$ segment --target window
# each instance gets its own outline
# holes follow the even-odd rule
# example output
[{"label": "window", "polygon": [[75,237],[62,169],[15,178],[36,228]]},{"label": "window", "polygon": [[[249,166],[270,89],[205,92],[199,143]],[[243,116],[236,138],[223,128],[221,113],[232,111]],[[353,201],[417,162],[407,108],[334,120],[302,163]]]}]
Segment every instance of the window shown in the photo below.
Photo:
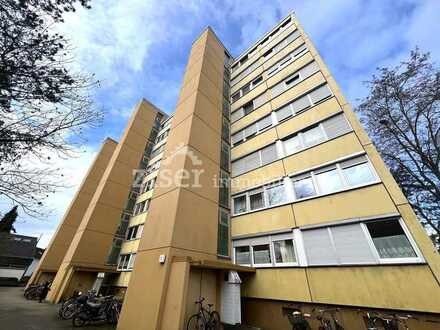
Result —
[{"label": "window", "polygon": [[274,161],[278,158],[277,152],[275,144],[272,144],[258,151],[252,153],[240,159],[236,160],[232,162],[232,175],[236,176],[259,167],[267,164]]},{"label": "window", "polygon": [[323,194],[329,193],[342,189],[343,185],[340,175],[335,166],[334,168],[323,170],[315,176],[318,184],[320,193]]},{"label": "window", "polygon": [[285,191],[283,182],[266,185],[264,186],[233,197],[234,208],[234,214],[236,215],[245,212],[280,204],[286,201],[285,195]]},{"label": "window", "polygon": [[140,238],[142,234],[143,230],[143,224],[139,225],[137,225],[135,226],[129,227],[127,231],[126,240],[131,240]]},{"label": "window", "polygon": [[396,219],[386,219],[384,220],[376,220],[364,222],[357,222],[333,226],[302,230],[303,243],[308,265],[333,265],[356,264],[372,264],[404,262],[422,262],[404,229],[402,220]]},{"label": "window", "polygon": [[285,154],[288,155],[298,152],[298,151],[303,149],[303,144],[302,146],[301,140],[299,135],[296,135],[283,141],[284,151],[285,149]]},{"label": "window", "polygon": [[224,140],[229,143],[230,139],[230,125],[228,120],[224,117],[223,116],[222,129],[222,136],[223,140]]},{"label": "window", "polygon": [[262,149],[261,150],[261,160],[262,164],[260,165],[265,165],[274,161],[278,158],[278,157],[275,144],[272,144]]},{"label": "window", "polygon": [[220,173],[219,192],[219,204],[225,207],[229,207],[229,176],[226,172],[222,171]]},{"label": "window", "polygon": [[241,97],[245,95],[253,89],[259,84],[263,81],[263,77],[260,75],[251,82],[245,85],[238,91],[232,95],[231,100],[232,98],[232,103],[236,101]]},{"label": "window", "polygon": [[299,83],[301,81],[309,77],[315,73],[319,71],[319,67],[317,63],[313,61],[288,77],[271,88],[272,97],[276,97],[288,89]]},{"label": "window", "polygon": [[225,256],[229,256],[229,215],[228,211],[220,208],[219,210],[218,231],[218,240],[217,253],[220,255]]},{"label": "window", "polygon": [[251,101],[249,102],[244,105],[243,106],[244,115],[246,115],[253,111],[254,109],[253,101]]},{"label": "window", "polygon": [[349,186],[355,186],[367,183],[375,180],[375,177],[369,164],[366,157],[362,156],[363,157],[358,157],[341,163],[341,167],[345,177],[348,182]]},{"label": "window", "polygon": [[276,63],[270,67],[267,71],[268,76],[271,76],[282,69],[295,60],[301,55],[305,53],[307,49],[304,43],[297,48],[289,54]]},{"label": "window", "polygon": [[236,247],[235,250],[235,259],[237,264],[246,265],[250,265],[251,263],[250,254],[250,250],[249,246],[242,246],[240,247]]},{"label": "window", "polygon": [[267,99],[265,94],[263,93],[251,101],[247,103],[242,107],[231,113],[231,121],[234,122],[238,120],[244,116],[252,112],[266,102]]},{"label": "window", "polygon": [[223,141],[222,142],[221,149],[221,153],[220,164],[222,168],[228,171],[229,171],[230,157],[230,148],[228,144]]},{"label": "window", "polygon": [[234,214],[238,214],[241,213],[246,212],[247,207],[246,206],[246,195],[242,195],[242,196],[235,197],[233,198],[234,208]]},{"label": "window", "polygon": [[415,258],[417,256],[413,248],[402,227],[397,219],[391,219],[393,220],[377,221],[366,223],[366,226],[379,256],[382,259],[409,258]]},{"label": "window", "polygon": [[233,144],[233,145],[237,145],[249,139],[253,136],[259,134],[268,128],[272,126],[272,119],[270,115],[269,115],[265,117],[252,124],[232,135],[231,139]]},{"label": "window", "polygon": [[296,199],[306,198],[312,196],[316,195],[316,192],[314,187],[313,182],[311,177],[307,177],[303,178],[299,178],[293,182]]},{"label": "window", "polygon": [[258,209],[264,207],[264,200],[263,189],[259,188],[261,189],[254,190],[250,192],[249,191],[250,209],[253,210]]},{"label": "window", "polygon": [[281,241],[277,241],[273,242],[274,251],[275,263],[278,264],[292,263],[296,263],[296,259],[294,250],[293,241],[291,240],[279,240]]},{"label": "window", "polygon": [[128,264],[128,269],[133,269],[134,262],[136,257],[136,253],[132,253],[134,254],[131,254]]},{"label": "window", "polygon": [[235,264],[250,265],[256,267],[265,267],[270,266],[274,267],[279,266],[293,266],[298,265],[295,249],[295,244],[293,238],[293,232],[289,232],[278,234],[261,236],[236,240],[232,242],[234,249]]},{"label": "window", "polygon": [[310,147],[308,146],[313,146],[325,140],[326,140],[326,138],[324,134],[323,129],[319,125],[312,128],[310,128],[303,132],[303,137],[305,146]]},{"label": "window", "polygon": [[285,194],[284,185],[282,184],[275,184],[277,185],[270,186],[266,188],[267,203],[271,206],[285,202]]},{"label": "window", "polygon": [[270,264],[271,260],[269,244],[264,244],[262,245],[256,245],[252,247],[253,253],[253,260],[254,264],[258,265],[259,264]]},{"label": "window", "polygon": [[323,100],[332,95],[330,90],[327,84],[316,89],[309,94],[310,98],[314,105],[315,104]]}]

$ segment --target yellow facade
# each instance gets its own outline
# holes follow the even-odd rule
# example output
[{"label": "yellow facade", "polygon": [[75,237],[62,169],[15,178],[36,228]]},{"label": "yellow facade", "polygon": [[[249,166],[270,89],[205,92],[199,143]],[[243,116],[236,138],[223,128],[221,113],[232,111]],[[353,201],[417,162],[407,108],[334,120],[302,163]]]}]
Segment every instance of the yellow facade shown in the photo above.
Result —
[{"label": "yellow facade", "polygon": [[[268,329],[291,329],[282,308],[292,306],[313,314],[319,308],[335,307],[345,329],[366,329],[365,314],[372,311],[404,315],[413,312],[418,320],[407,321],[417,329],[435,329],[426,320],[440,321],[440,258],[410,206],[313,45],[294,15],[289,15],[250,49],[236,59],[228,60],[229,54],[212,30],[208,27],[193,44],[173,117],[163,121],[135,204],[149,206],[129,214],[128,228],[144,228],[141,235],[129,237],[121,244],[118,267],[106,265],[104,260],[111,246],[132,182],[132,170],[137,168],[158,111],[145,101],[138,106],[119,144],[111,146],[99,180],[88,174],[83,184],[90,196],[79,191],[73,203],[85,203],[85,207],[71,207],[68,212],[78,214],[75,228],[68,226],[70,220],[64,220],[52,242],[39,268],[57,271],[49,300],[56,302],[65,294],[93,282],[92,272],[114,272],[113,280],[106,285],[126,291],[118,329],[185,329],[188,317],[196,311],[194,301],[202,296],[218,311],[224,298],[222,289],[229,271],[236,271],[241,275],[242,323]],[[314,263],[306,236],[320,231],[329,235],[329,246],[336,251],[336,243],[343,245],[350,253],[358,248],[349,235],[361,235],[368,261],[343,262],[341,254],[335,257],[335,262]],[[383,257],[367,225],[391,220],[399,226],[414,255],[407,258]],[[367,181],[353,184],[343,170],[351,168],[348,163],[359,158],[371,174]],[[319,174],[336,171],[342,186],[326,191]],[[221,213],[227,210],[228,254],[218,252],[221,241]],[[220,173],[231,177],[228,205],[222,204],[223,191],[217,184]],[[277,241],[291,242],[295,259],[285,263],[283,253],[275,249]],[[309,105],[282,119],[279,113],[288,106],[293,110],[299,99]],[[301,196],[295,185],[305,179],[314,190],[309,196]],[[308,133],[319,128],[323,136],[317,143],[305,143]],[[271,203],[269,190],[281,184],[281,202]],[[249,261],[240,263],[237,252],[243,246],[249,248]],[[336,229],[356,230],[340,241],[335,242]],[[287,141],[302,140],[302,147],[289,152]],[[318,68],[304,77],[302,72],[315,62]],[[247,138],[232,145],[228,133],[234,138],[242,134]],[[329,122],[338,117],[346,124],[344,129]],[[136,261],[129,267],[122,262],[127,254]],[[255,123],[267,117],[271,125],[261,127]],[[243,172],[235,173],[240,161],[247,167]],[[319,98],[321,88],[328,88],[329,94]],[[252,102],[263,94],[266,100],[258,104]],[[287,56],[292,56],[288,62],[273,70]],[[64,239],[67,244],[58,248],[56,242]],[[318,247],[325,236],[313,242]],[[223,165],[226,149],[228,168]],[[244,206],[238,203],[240,196],[245,199]],[[254,70],[242,75],[251,65]],[[326,255],[326,248],[321,248],[320,254]],[[259,257],[270,262],[256,262]],[[252,84],[261,75],[262,81]],[[317,326],[317,319],[310,322]]]}]

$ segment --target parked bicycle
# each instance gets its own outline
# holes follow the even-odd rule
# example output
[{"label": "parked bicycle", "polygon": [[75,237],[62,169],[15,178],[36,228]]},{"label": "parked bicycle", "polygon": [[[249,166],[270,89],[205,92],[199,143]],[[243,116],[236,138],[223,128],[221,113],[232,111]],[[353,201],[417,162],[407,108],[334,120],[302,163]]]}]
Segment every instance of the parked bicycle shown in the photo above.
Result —
[{"label": "parked bicycle", "polygon": [[105,296],[107,297],[96,298],[91,301],[91,299],[82,304],[73,316],[72,323],[74,327],[81,327],[91,322],[106,321],[109,323],[116,324],[118,321],[122,303],[113,296]]},{"label": "parked bicycle", "polygon": [[206,298],[200,297],[201,298],[194,303],[198,305],[198,312],[190,317],[187,324],[187,330],[221,330],[221,325],[220,316],[218,312],[212,309],[213,304],[207,304],[209,309],[203,308],[203,302]]},{"label": "parked bicycle", "polygon": [[399,330],[399,323],[401,323],[405,330],[410,330],[406,322],[409,319],[417,319],[410,315],[403,315],[405,316],[394,314],[386,314],[375,312],[366,312],[367,322],[367,330],[376,330],[380,329],[379,326],[386,330]]},{"label": "parked bicycle", "polygon": [[94,299],[96,296],[96,291],[94,290],[90,290],[86,292],[88,293],[83,294],[82,295],[80,291],[78,294],[75,294],[64,302],[62,304],[60,308],[58,313],[61,319],[71,319],[82,305],[86,303],[89,299]]},{"label": "parked bicycle", "polygon": [[49,281],[48,283],[38,284],[32,285],[25,289],[24,292],[24,297],[29,300],[36,300],[40,299],[42,293],[45,288],[49,288],[51,283]]},{"label": "parked bicycle", "polygon": [[[320,323],[319,330],[344,330],[344,328],[336,317],[335,313],[339,311],[339,309],[337,308],[329,308],[327,309],[314,309],[313,312],[317,312],[319,314],[315,317]],[[326,317],[327,314],[330,315],[330,318]]]}]

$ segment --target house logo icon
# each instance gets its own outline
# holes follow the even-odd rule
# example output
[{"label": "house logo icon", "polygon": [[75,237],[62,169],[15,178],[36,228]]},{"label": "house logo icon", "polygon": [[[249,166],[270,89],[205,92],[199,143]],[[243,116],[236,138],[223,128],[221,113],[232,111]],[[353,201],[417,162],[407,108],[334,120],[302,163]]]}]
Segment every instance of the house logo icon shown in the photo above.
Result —
[{"label": "house logo icon", "polygon": [[174,149],[174,151],[170,152],[171,156],[168,157],[163,160],[163,164],[168,164],[173,161],[174,158],[180,155],[183,155],[187,157],[191,160],[192,164],[196,166],[201,166],[203,162],[202,161],[194,152],[193,150],[188,147],[188,145],[184,145],[183,143],[179,143]]}]

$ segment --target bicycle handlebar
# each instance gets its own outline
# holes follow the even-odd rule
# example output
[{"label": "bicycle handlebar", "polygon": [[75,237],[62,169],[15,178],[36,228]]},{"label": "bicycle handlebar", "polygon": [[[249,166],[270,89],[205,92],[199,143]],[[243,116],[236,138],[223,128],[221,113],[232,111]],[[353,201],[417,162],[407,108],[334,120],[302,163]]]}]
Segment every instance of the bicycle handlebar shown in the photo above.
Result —
[{"label": "bicycle handlebar", "polygon": [[206,299],[204,297],[200,297],[198,301],[197,299],[195,302],[195,304],[200,304]]}]

